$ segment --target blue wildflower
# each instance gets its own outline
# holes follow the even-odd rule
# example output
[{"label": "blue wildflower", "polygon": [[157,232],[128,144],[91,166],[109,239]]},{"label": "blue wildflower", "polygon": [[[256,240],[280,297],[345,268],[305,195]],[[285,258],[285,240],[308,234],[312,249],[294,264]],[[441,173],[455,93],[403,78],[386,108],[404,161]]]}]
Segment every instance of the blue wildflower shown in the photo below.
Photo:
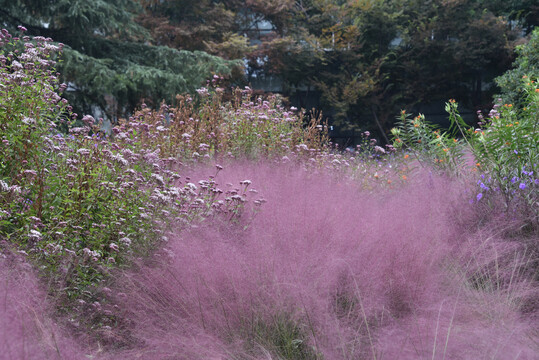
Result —
[{"label": "blue wildflower", "polygon": [[478,193],[476,197],[477,201],[479,201],[483,196],[483,194],[482,193]]},{"label": "blue wildflower", "polygon": [[527,188],[526,187],[525,183],[520,183],[519,188],[523,190],[523,189]]}]

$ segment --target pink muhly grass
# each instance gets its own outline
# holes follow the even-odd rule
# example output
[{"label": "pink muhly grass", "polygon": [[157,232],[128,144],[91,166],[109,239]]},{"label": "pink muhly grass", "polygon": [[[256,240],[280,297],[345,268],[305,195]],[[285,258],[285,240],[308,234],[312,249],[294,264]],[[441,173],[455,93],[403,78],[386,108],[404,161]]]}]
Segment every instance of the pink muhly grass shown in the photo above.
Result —
[{"label": "pink muhly grass", "polygon": [[61,328],[47,315],[50,309],[45,300],[46,295],[39,288],[37,279],[27,264],[13,264],[10,260],[0,257],[0,359],[13,360],[72,359],[78,359],[86,357],[80,348],[73,339],[69,338]]},{"label": "pink muhly grass", "polygon": [[[517,349],[524,355],[530,348],[524,336],[527,327],[505,303],[495,298],[493,304],[502,310],[495,319],[477,315],[467,317],[482,306],[465,293],[459,298],[454,298],[464,285],[452,277],[448,264],[455,264],[450,257],[464,231],[455,225],[455,209],[462,211],[470,207],[456,182],[420,174],[410,180],[410,184],[392,192],[366,193],[352,183],[338,182],[326,174],[311,175],[290,165],[229,165],[215,179],[220,183],[236,183],[246,177],[267,201],[245,231],[208,221],[170,238],[166,250],[159,254],[157,265],[141,267],[138,271],[127,272],[117,281],[123,296],[118,302],[133,324],[133,335],[139,342],[130,351],[143,351],[156,357],[236,357],[259,358],[265,356],[296,358],[352,359],[357,358],[392,359],[400,352],[404,359],[433,358],[466,358],[475,340],[489,347],[506,339],[510,346],[503,345],[493,356]],[[454,330],[465,327],[474,340]],[[422,332],[409,333],[415,325],[422,326]],[[456,335],[445,336],[452,327]],[[500,327],[506,320],[510,329]]]},{"label": "pink muhly grass", "polygon": [[[406,185],[367,192],[356,182],[336,179],[323,169],[314,174],[296,167],[293,163],[268,165],[245,163],[230,163],[221,168],[201,168],[193,170],[192,178],[206,178],[213,173],[217,183],[228,189],[248,187],[257,191],[249,194],[244,213],[230,224],[218,217],[209,218],[186,230],[173,231],[161,252],[118,275],[108,300],[123,324],[121,329],[104,329],[109,339],[117,339],[122,346],[93,354],[99,359],[262,359],[280,358],[291,359],[532,359],[537,352],[537,323],[522,318],[523,311],[531,319],[537,319],[538,310],[533,301],[539,292],[528,279],[533,267],[526,246],[508,241],[508,236],[494,228],[480,231],[468,220],[474,212],[458,182],[420,172],[409,175]],[[44,331],[22,333],[12,338],[10,317],[0,317],[2,337],[8,340],[15,358],[43,358],[43,354],[69,359],[83,357],[44,315],[41,302],[17,302],[9,299],[33,299],[37,287],[23,271],[5,287],[6,314],[15,309],[31,324],[52,324]],[[260,197],[268,201],[259,207],[254,200]],[[0,262],[0,276],[7,271]],[[259,212],[250,219],[253,209]]]},{"label": "pink muhly grass", "polygon": [[530,331],[532,327],[514,310],[493,298],[488,302],[478,302],[468,294],[458,293],[456,294],[447,294],[445,299],[419,311],[412,317],[405,319],[398,324],[384,329],[380,337],[380,359],[500,359],[537,359],[537,344],[533,342]]}]

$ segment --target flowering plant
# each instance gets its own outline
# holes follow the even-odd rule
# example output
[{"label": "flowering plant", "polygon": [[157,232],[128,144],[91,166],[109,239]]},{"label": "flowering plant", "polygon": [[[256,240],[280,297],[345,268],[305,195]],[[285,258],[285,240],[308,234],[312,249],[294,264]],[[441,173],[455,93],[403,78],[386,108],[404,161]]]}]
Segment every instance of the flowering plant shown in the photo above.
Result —
[{"label": "flowering plant", "polygon": [[[420,114],[412,119],[410,114],[403,110],[399,117],[400,121],[395,128],[391,130],[393,137],[393,145],[396,150],[406,150],[412,153],[417,161],[421,164],[429,165],[441,171],[446,171],[458,175],[461,169],[462,158],[464,154],[463,142],[457,139],[455,131],[443,131],[436,126],[426,121],[424,115]],[[456,102],[450,99],[450,104],[456,108]]]},{"label": "flowering plant", "polygon": [[[0,180],[7,181],[8,177],[18,184],[24,175],[25,170],[39,171],[38,155],[41,150],[38,145],[41,136],[58,125],[53,121],[61,119],[67,108],[66,101],[58,95],[65,89],[65,84],[59,84],[54,68],[55,62],[53,58],[57,52],[61,50],[61,46],[53,45],[50,40],[39,36],[32,39],[26,36],[22,38],[12,36],[7,30],[3,29],[0,33],[0,132],[1,136],[0,151],[2,155],[0,162]],[[26,28],[19,27],[21,37]]]},{"label": "flowering plant", "polygon": [[476,160],[476,167],[484,174],[478,183],[480,190],[477,200],[481,199],[485,193],[498,192],[502,195],[505,206],[509,208],[513,205],[522,208],[531,215],[536,217],[539,213],[539,200],[537,195],[539,186],[539,179],[537,175],[537,169],[539,162],[539,153],[538,149],[539,139],[539,90],[537,86],[537,80],[524,76],[522,80],[522,87],[524,91],[523,106],[517,107],[510,104],[502,104],[502,99],[498,100],[485,119],[479,111],[478,116],[480,120],[478,128],[469,127],[458,114],[455,104],[447,104],[446,109],[449,113],[452,124],[459,130],[470,146]]},{"label": "flowering plant", "polygon": [[127,263],[133,254],[145,254],[153,252],[170,227],[181,228],[208,218],[218,218],[239,223],[251,193],[244,181],[238,189],[221,190],[212,176],[196,182],[178,174],[186,153],[172,151],[176,149],[189,149],[190,142],[185,139],[171,144],[169,134],[170,125],[163,122],[166,105],[155,118],[149,111],[143,111],[128,123],[123,122],[114,127],[114,138],[104,133],[100,122],[87,114],[77,123],[68,120],[77,118],[66,101],[59,95],[67,86],[58,82],[53,55],[62,49],[43,37],[14,37],[5,30],[0,33],[0,178],[0,252],[6,245],[40,264],[42,271],[53,285],[50,291],[62,297],[91,299],[94,295],[91,290],[103,280],[111,267]]}]

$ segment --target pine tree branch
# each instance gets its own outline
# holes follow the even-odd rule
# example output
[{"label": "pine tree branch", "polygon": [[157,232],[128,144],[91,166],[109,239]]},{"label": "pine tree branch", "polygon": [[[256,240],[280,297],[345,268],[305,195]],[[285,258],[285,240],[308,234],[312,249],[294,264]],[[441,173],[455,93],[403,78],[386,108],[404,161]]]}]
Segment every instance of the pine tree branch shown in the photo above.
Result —
[{"label": "pine tree branch", "polygon": [[12,25],[14,28],[19,25],[23,26],[28,29],[31,34],[39,35],[47,37],[56,38],[56,35],[64,32],[68,29],[64,28],[49,28],[42,26],[37,26],[24,21],[5,10],[0,7],[0,13],[5,20],[6,16],[11,21],[6,21],[7,23]]}]

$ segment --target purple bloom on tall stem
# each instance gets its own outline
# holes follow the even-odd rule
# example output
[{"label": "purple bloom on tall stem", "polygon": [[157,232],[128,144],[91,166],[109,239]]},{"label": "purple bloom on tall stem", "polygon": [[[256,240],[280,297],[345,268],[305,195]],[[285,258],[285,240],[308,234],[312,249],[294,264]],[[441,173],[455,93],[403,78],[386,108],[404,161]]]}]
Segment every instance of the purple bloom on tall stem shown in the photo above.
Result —
[{"label": "purple bloom on tall stem", "polygon": [[482,193],[478,193],[476,197],[477,201],[479,201],[483,196],[483,194]]},{"label": "purple bloom on tall stem", "polygon": [[523,190],[523,189],[527,188],[526,187],[525,183],[520,183],[519,188]]}]

